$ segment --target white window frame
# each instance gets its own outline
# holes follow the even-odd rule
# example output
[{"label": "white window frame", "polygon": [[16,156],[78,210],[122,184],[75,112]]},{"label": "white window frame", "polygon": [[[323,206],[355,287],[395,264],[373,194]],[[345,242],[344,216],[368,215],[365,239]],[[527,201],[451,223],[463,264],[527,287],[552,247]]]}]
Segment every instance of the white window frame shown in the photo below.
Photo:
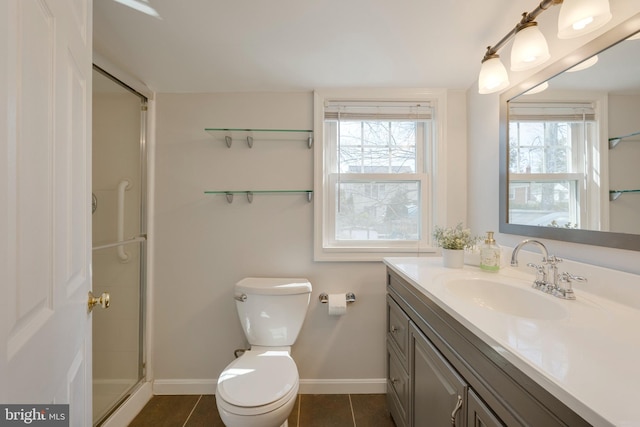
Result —
[{"label": "white window frame", "polygon": [[[435,253],[436,249],[432,244],[431,231],[436,217],[444,210],[445,197],[438,183],[444,180],[445,169],[439,155],[442,150],[443,138],[445,102],[445,92],[440,90],[410,89],[368,89],[346,90],[323,90],[314,92],[314,257],[315,261],[379,261],[388,256],[412,256]],[[391,240],[375,241],[334,241],[335,198],[329,186],[336,183],[330,166],[335,163],[335,155],[325,143],[325,106],[328,101],[428,101],[433,107],[434,112],[432,144],[428,153],[421,152],[422,157],[418,157],[416,161],[425,163],[425,158],[429,163],[424,165],[424,170],[419,169],[406,178],[421,180],[421,240],[408,242]],[[361,179],[367,181],[378,177],[371,174],[342,174],[341,182]],[[437,202],[440,195],[441,202]]]},{"label": "white window frame", "polygon": [[[509,183],[544,182],[549,182],[562,180],[575,182],[576,191],[575,209],[580,219],[580,227],[590,229],[600,229],[602,221],[608,222],[608,215],[601,215],[600,209],[603,187],[599,176],[593,176],[602,173],[599,159],[608,148],[603,145],[602,131],[603,125],[603,110],[606,110],[606,100],[599,96],[586,93],[579,99],[567,101],[567,95],[560,94],[560,101],[553,98],[547,100],[542,96],[533,96],[527,101],[518,101],[534,109],[528,120],[536,122],[554,121],[567,122],[572,120],[562,118],[566,111],[572,109],[580,109],[582,104],[593,109],[593,120],[595,127],[588,146],[582,147],[585,152],[579,152],[578,158],[574,153],[574,164],[581,164],[581,170],[572,173],[509,173]],[[553,110],[557,110],[557,118],[554,118]],[[582,143],[582,141],[573,141],[573,145]],[[550,109],[551,113],[545,113],[544,109]],[[541,119],[535,119],[538,114]],[[606,121],[603,126],[606,130]],[[592,214],[599,212],[596,216]]]}]

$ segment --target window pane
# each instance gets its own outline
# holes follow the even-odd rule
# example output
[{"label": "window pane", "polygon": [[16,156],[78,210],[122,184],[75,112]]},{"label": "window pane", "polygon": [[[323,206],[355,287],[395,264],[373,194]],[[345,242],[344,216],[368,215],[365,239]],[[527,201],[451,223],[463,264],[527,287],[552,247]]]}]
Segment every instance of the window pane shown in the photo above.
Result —
[{"label": "window pane", "polygon": [[344,173],[416,173],[416,138],[417,122],[379,121],[350,121],[339,121],[339,172]]},{"label": "window pane", "polygon": [[551,182],[533,182],[511,181],[509,185],[509,223],[519,224],[566,228],[579,228],[579,219],[578,208],[579,204],[576,181],[559,180]]},{"label": "window pane", "polygon": [[337,213],[335,240],[420,240],[420,181],[379,181],[377,182],[340,182],[336,197],[339,201],[339,208]]},{"label": "window pane", "polygon": [[519,121],[511,121],[509,125],[509,147],[510,161],[509,168],[511,173],[565,173],[578,172],[581,168],[572,151],[575,144],[581,150],[580,137],[584,126],[593,126],[593,122],[581,123],[545,121],[541,122]]}]

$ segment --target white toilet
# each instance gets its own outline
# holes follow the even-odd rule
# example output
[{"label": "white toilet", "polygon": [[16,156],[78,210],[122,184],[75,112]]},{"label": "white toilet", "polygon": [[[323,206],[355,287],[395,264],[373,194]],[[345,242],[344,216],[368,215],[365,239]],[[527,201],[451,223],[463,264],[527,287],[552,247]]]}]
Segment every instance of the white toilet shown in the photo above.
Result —
[{"label": "white toilet", "polygon": [[221,419],[227,427],[278,427],[287,425],[287,419],[295,403],[299,386],[299,378],[296,364],[290,355],[291,346],[296,340],[306,315],[312,287],[309,281],[303,278],[246,278],[235,284],[235,296],[237,309],[243,329],[251,348],[228,365],[219,376],[216,391],[216,402]]}]

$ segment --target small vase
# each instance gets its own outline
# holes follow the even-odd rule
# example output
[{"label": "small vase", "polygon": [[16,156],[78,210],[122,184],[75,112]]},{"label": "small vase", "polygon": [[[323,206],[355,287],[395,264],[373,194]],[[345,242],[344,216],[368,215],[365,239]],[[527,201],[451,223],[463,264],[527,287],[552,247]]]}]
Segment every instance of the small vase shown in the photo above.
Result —
[{"label": "small vase", "polygon": [[464,250],[450,249],[442,249],[443,262],[443,266],[449,268],[463,268],[464,264]]}]

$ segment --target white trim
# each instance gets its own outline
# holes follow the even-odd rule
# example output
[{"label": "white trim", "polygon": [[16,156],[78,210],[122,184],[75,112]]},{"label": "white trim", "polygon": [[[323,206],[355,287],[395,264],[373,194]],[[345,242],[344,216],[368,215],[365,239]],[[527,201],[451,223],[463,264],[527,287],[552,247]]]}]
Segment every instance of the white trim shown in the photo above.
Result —
[{"label": "white trim", "polygon": [[299,394],[385,394],[387,382],[385,378],[377,378],[375,379],[301,379],[300,382]]},{"label": "white trim", "polygon": [[217,379],[161,379],[153,381],[153,395],[188,395],[211,394],[215,394],[217,382]]},{"label": "white trim", "polygon": [[153,396],[151,383],[145,382],[130,395],[110,417],[106,419],[102,426],[103,427],[118,427],[128,425],[145,406]]},{"label": "white trim", "polygon": [[435,114],[435,128],[436,140],[431,148],[431,159],[434,163],[429,165],[430,188],[423,188],[423,198],[425,191],[428,198],[424,200],[432,211],[428,216],[432,217],[424,226],[427,233],[440,218],[444,218],[446,214],[446,168],[443,163],[446,158],[446,145],[447,89],[415,89],[373,88],[375,89],[330,89],[318,90],[314,92],[314,171],[314,261],[380,261],[386,256],[397,256],[401,253],[415,255],[435,253],[434,248],[422,246],[415,248],[393,249],[370,252],[362,252],[358,249],[352,248],[353,252],[343,249],[337,250],[325,248],[323,231],[326,227],[329,205],[324,199],[329,196],[324,191],[325,183],[327,179],[324,148],[324,105],[327,98],[336,101],[346,100],[379,101],[388,99],[430,101],[433,106]]},{"label": "white trim", "polygon": [[[300,379],[299,394],[382,394],[386,393],[386,378],[373,378],[371,379]],[[215,394],[216,389],[217,379],[165,379],[153,381],[153,395],[186,395]]]}]

